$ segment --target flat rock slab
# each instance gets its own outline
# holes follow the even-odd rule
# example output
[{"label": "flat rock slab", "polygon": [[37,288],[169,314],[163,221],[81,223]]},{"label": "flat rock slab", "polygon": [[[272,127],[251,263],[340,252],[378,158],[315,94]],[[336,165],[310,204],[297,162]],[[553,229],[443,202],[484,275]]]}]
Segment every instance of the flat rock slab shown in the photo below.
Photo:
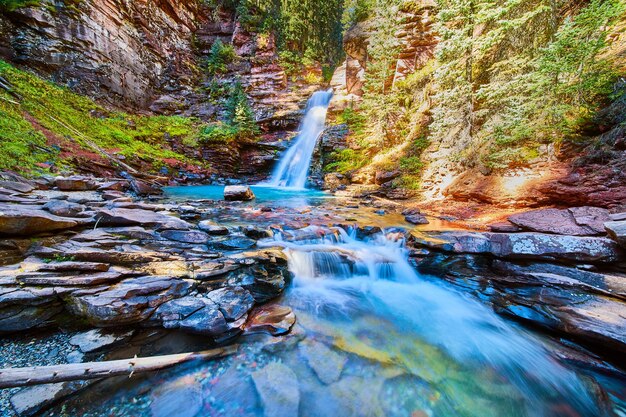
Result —
[{"label": "flat rock slab", "polygon": [[230,329],[218,305],[209,299],[202,297],[197,297],[187,296],[163,303],[159,306],[151,319],[152,322],[156,322],[169,329],[179,329],[186,332],[211,336],[218,336],[229,331]]},{"label": "flat rock slab", "polygon": [[67,201],[59,200],[53,200],[43,205],[43,209],[51,213],[51,214],[63,217],[82,217],[81,214],[85,211],[86,207],[80,204]]},{"label": "flat rock slab", "polygon": [[173,382],[167,383],[161,386],[153,392],[150,407],[152,417],[196,417],[201,410],[203,405],[203,397],[202,387],[198,381],[191,376],[185,376]]},{"label": "flat rock slab", "polygon": [[54,184],[62,191],[85,191],[94,190],[98,188],[97,184],[94,180],[90,178],[77,176],[71,177],[59,177],[55,178]]},{"label": "flat rock slab", "polygon": [[497,257],[516,259],[531,259],[554,260],[574,262],[592,262],[607,263],[616,262],[623,259],[623,252],[613,240],[606,238],[556,235],[537,233],[486,233],[457,231],[443,232],[415,232],[411,232],[411,238],[414,244],[448,252],[476,254],[490,254]]},{"label": "flat rock slab", "polygon": [[32,185],[27,183],[14,181],[0,181],[0,187],[13,191],[21,193],[29,193],[36,188]]},{"label": "flat rock slab", "polygon": [[549,233],[562,235],[583,236],[587,236],[600,235],[605,233],[603,223],[609,220],[609,213],[607,209],[586,206],[567,209],[543,209],[526,212],[513,215],[508,218],[508,221],[525,230],[543,233]]},{"label": "flat rock slab", "polygon": [[160,233],[161,236],[166,239],[175,241],[180,242],[194,244],[206,244],[210,237],[207,233],[200,231],[193,231],[171,230],[167,230]]},{"label": "flat rock slab", "polygon": [[15,413],[21,417],[26,417],[33,416],[38,414],[49,406],[65,398],[94,383],[96,381],[74,381],[67,382],[47,384],[24,388],[11,397],[10,401]]},{"label": "flat rock slab", "polygon": [[4,204],[0,206],[0,234],[9,235],[18,235],[27,236],[47,232],[57,231],[70,229],[78,226],[81,221],[77,219],[56,216],[46,211],[34,208],[9,204],[11,205]]},{"label": "flat rock slab", "polygon": [[79,348],[82,353],[91,353],[115,345],[124,341],[131,337],[135,331],[119,332],[114,333],[112,332],[108,332],[102,329],[95,329],[75,335],[69,340],[70,344]]},{"label": "flat rock slab", "polygon": [[620,221],[612,221],[604,223],[604,226],[610,237],[619,243],[622,247],[626,248],[626,220],[622,220]]},{"label": "flat rock slab", "polygon": [[140,226],[156,227],[161,229],[184,230],[192,229],[192,225],[187,222],[176,217],[165,214],[161,212],[154,212],[149,210],[118,208],[106,209],[98,211],[95,217],[98,225],[104,227],[133,226],[142,225]]},{"label": "flat rock slab", "polygon": [[338,381],[345,365],[347,361],[347,357],[340,354],[334,351],[324,344],[313,340],[304,340],[299,345],[299,350],[301,355],[316,374],[321,381],[325,384],[330,384]]},{"label": "flat rock slab", "polygon": [[67,299],[67,306],[71,313],[84,318],[93,325],[102,327],[111,326],[116,326],[141,322],[149,318],[160,305],[175,298],[183,297],[189,292],[191,284],[185,281],[169,277],[147,276],[127,279],[112,287],[97,291],[89,290],[75,291]]},{"label": "flat rock slab", "polygon": [[25,285],[37,286],[72,287],[92,286],[115,283],[123,277],[123,273],[112,270],[110,271],[89,274],[69,275],[63,275],[52,273],[39,272],[20,274],[16,276],[17,281]]},{"label": "flat rock slab", "polygon": [[231,251],[240,250],[246,250],[252,248],[256,245],[256,241],[245,237],[234,237],[223,240],[210,242],[209,245],[213,248],[217,250]]},{"label": "flat rock slab", "polygon": [[198,228],[203,231],[210,235],[220,236],[219,235],[225,236],[229,234],[229,230],[227,227],[215,224],[210,221],[202,221],[198,223]]},{"label": "flat rock slab", "polygon": [[299,383],[296,374],[287,366],[278,362],[274,362],[269,364],[262,369],[252,373],[252,378],[263,405],[264,412],[264,416],[269,417],[290,417],[297,416],[300,402],[300,396]]}]

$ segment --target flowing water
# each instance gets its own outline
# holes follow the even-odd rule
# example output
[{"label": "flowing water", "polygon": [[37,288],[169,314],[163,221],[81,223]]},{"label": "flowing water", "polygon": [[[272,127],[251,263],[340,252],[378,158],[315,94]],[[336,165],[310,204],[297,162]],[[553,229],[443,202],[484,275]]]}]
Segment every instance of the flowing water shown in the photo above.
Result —
[{"label": "flowing water", "polygon": [[101,388],[92,399],[84,398],[77,409],[85,415],[98,416],[113,409],[112,415],[165,416],[163,408],[176,410],[175,416],[370,417],[454,417],[569,417],[620,416],[626,410],[623,400],[610,393],[612,388],[623,391],[623,381],[602,380],[560,362],[545,339],[499,317],[489,308],[434,277],[420,276],[409,263],[402,233],[393,230],[358,239],[354,230],[311,226],[306,230],[284,237],[280,235],[258,242],[261,247],[281,246],[288,256],[293,281],[279,302],[292,308],[298,321],[289,335],[277,338],[258,335],[243,337],[239,355],[218,361],[192,364],[175,370],[163,371],[132,388],[116,389],[112,400],[103,400]]},{"label": "flowing water", "polygon": [[332,97],[332,90],[315,92],[308,101],[305,112],[305,115],[300,127],[298,135],[294,143],[280,160],[276,168],[268,185],[275,187],[285,187],[297,189],[304,189],[306,183],[312,157],[318,138],[323,131],[325,126],[326,116],[328,106]]}]

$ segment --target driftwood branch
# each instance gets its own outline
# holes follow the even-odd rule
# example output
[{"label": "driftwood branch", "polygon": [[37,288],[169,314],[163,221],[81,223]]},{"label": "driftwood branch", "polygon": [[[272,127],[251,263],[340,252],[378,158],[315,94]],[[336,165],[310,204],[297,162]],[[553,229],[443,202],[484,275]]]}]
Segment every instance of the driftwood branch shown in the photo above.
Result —
[{"label": "driftwood branch", "polygon": [[0,389],[29,386],[51,383],[104,378],[123,375],[130,375],[159,370],[179,364],[196,360],[205,360],[223,357],[235,353],[239,347],[236,345],[199,352],[167,355],[141,358],[137,358],[99,362],[78,363],[48,366],[43,366],[20,368],[10,368],[0,369]]}]

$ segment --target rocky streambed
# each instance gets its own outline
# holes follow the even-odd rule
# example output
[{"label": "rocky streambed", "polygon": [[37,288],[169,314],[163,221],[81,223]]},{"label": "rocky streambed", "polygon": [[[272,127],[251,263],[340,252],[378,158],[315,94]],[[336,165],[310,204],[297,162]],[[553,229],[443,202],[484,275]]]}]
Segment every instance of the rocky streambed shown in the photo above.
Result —
[{"label": "rocky streambed", "polygon": [[[4,367],[106,360],[184,352],[237,343],[242,344],[238,354],[219,361],[187,365],[141,377],[58,383],[2,392],[0,406],[7,415],[105,415],[199,416],[204,415],[400,415],[408,411],[429,415],[498,415],[513,404],[524,405],[512,415],[531,415],[540,408],[547,415],[617,415],[624,410],[623,355],[626,350],[626,288],[623,215],[593,208],[533,212],[511,217],[510,222],[492,225],[492,232],[463,229],[457,224],[428,217],[381,200],[289,197],[278,202],[270,198],[244,203],[177,194],[151,196],[151,187],[124,181],[76,177],[34,182],[18,179],[0,182],[0,310],[1,354]],[[554,371],[573,384],[584,383],[570,392],[532,394],[514,382],[509,365],[497,365],[478,342],[465,359],[442,334],[457,332],[461,344],[473,316],[501,330],[484,337],[500,341],[513,336],[526,345],[525,331],[506,330],[491,310],[541,330],[530,337],[532,348],[513,354],[516,373],[529,373],[528,357],[561,363]],[[494,391],[498,377],[512,385],[507,393]],[[573,395],[590,395],[592,405],[573,402]],[[429,333],[414,315],[430,320],[435,336]],[[477,363],[491,371],[475,376]],[[449,292],[473,299],[469,305]],[[453,382],[467,377],[467,388]],[[527,403],[533,398],[541,405],[535,409]],[[325,398],[334,407],[320,408]],[[532,376],[548,386],[544,376]]]}]

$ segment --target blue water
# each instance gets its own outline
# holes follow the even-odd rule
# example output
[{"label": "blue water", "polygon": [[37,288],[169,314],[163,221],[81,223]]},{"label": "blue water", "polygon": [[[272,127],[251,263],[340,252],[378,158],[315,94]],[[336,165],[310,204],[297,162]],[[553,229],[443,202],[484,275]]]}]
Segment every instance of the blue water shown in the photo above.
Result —
[{"label": "blue water", "polygon": [[[257,198],[243,204],[268,204],[273,206],[286,207],[298,207],[306,205],[318,205],[329,199],[333,198],[333,196],[325,192],[318,190],[279,188],[258,185],[256,186],[250,186]],[[223,200],[224,190],[225,186],[215,185],[204,185],[200,186],[166,187],[164,190],[167,197],[175,199],[197,199]]]}]

